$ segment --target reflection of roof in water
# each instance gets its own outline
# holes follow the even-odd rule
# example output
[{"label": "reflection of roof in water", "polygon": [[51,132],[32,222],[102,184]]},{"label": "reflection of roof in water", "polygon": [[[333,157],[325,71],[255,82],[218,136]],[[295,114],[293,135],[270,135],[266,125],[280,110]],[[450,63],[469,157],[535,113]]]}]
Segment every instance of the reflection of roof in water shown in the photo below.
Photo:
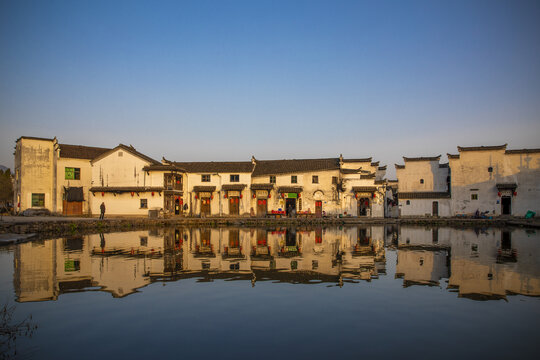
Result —
[{"label": "reflection of roof in water", "polygon": [[463,294],[459,293],[458,297],[463,298],[465,298],[477,301],[499,300],[503,299],[503,300],[507,301],[506,296],[507,295],[495,294],[483,294],[477,293]]},{"label": "reflection of roof in water", "polygon": [[432,281],[428,280],[422,281],[408,280],[404,280],[403,285],[404,289],[405,288],[416,285],[423,286],[438,286],[440,285],[438,281]]}]

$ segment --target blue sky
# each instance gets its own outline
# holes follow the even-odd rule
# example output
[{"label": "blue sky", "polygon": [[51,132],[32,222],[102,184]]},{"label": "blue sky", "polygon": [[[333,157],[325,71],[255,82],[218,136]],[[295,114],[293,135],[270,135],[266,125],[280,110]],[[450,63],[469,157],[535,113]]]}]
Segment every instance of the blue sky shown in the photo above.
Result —
[{"label": "blue sky", "polygon": [[455,153],[457,145],[489,145],[509,143],[509,148],[540,147],[540,1],[112,1],[0,1],[0,164],[13,167],[13,147],[18,136],[56,137],[64,143],[111,147],[120,143],[131,144],[149,156],[181,161],[220,160],[249,160],[252,154],[261,159],[319,157],[372,157],[391,167],[403,157]]}]

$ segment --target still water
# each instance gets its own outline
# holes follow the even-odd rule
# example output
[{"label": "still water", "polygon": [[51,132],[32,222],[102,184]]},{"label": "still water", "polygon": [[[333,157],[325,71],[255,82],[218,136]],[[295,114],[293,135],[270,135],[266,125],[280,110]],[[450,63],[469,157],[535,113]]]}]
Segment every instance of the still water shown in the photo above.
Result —
[{"label": "still water", "polygon": [[180,358],[260,359],[360,357],[469,358],[538,358],[540,327],[540,232],[522,229],[469,229],[369,226],[365,227],[277,228],[273,229],[225,228],[178,228],[89,235],[32,242],[0,249],[0,299],[4,304],[15,305],[14,321],[32,316],[31,322],[37,326],[32,337],[20,336],[16,342],[17,357],[34,359],[145,358],[169,357]]}]

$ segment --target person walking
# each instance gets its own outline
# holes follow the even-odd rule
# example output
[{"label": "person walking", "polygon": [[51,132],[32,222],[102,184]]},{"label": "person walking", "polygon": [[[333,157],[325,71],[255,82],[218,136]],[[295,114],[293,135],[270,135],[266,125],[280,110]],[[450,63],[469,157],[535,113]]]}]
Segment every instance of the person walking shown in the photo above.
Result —
[{"label": "person walking", "polygon": [[106,210],[104,202],[102,202],[102,204],[100,206],[100,219],[104,219],[105,210]]}]

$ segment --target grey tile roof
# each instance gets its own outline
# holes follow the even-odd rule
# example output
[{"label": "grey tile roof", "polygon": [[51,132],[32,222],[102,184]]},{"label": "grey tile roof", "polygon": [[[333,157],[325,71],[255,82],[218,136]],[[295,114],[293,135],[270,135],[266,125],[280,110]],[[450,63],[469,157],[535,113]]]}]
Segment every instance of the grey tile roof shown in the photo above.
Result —
[{"label": "grey tile roof", "polygon": [[106,152],[110,150],[109,148],[93,147],[89,146],[77,145],[59,144],[60,150],[59,156],[62,158],[66,158],[85,159],[91,160]]},{"label": "grey tile roof", "polygon": [[151,164],[153,165],[146,166],[142,169],[145,171],[179,171],[184,172],[184,170],[177,166],[170,164],[172,165],[166,164]]},{"label": "grey tile roof", "polygon": [[294,173],[331,170],[339,170],[340,167],[338,158],[325,158],[321,159],[303,159],[281,160],[257,160],[255,168],[252,175],[255,176],[273,175],[277,174]]},{"label": "grey tile roof", "polygon": [[253,164],[249,161],[242,162],[173,162],[174,165],[183,169],[187,172],[192,173],[251,173],[253,169]]},{"label": "grey tile roof", "polygon": [[289,186],[283,186],[278,188],[278,192],[283,193],[299,193],[303,191],[303,188],[298,186],[299,187]]},{"label": "grey tile roof", "polygon": [[194,186],[193,188],[193,192],[213,192],[216,190],[216,186]]},{"label": "grey tile roof", "polygon": [[415,161],[439,161],[441,156],[442,155],[437,155],[439,156],[427,157],[403,157],[403,158],[405,162],[410,161],[410,162]]},{"label": "grey tile roof", "polygon": [[496,150],[506,150],[507,144],[502,144],[504,145],[488,146],[484,146],[466,147],[458,146],[457,148],[459,152],[466,151],[477,151]]},{"label": "grey tile roof", "polygon": [[369,157],[367,158],[349,159],[343,159],[344,164],[345,163],[358,162],[370,162],[371,164],[372,158],[373,157]]},{"label": "grey tile roof", "polygon": [[266,183],[264,184],[251,184],[251,187],[249,187],[253,190],[272,190],[274,186],[275,185],[270,183]]},{"label": "grey tile roof", "polygon": [[401,199],[427,199],[446,198],[450,198],[450,193],[448,192],[399,192],[398,194],[398,198]]},{"label": "grey tile roof", "polygon": [[224,184],[226,185],[222,185],[222,190],[229,191],[240,191],[244,189],[248,185],[244,184]]},{"label": "grey tile roof", "polygon": [[92,187],[88,190],[91,192],[109,192],[113,193],[136,192],[147,192],[154,191],[159,192],[164,190],[164,188],[162,187],[150,187],[130,186],[126,186],[124,187]]},{"label": "grey tile roof", "polygon": [[377,189],[377,187],[373,186],[354,186],[356,187],[352,187],[352,191],[355,192],[375,192]]},{"label": "grey tile roof", "polygon": [[537,149],[518,149],[506,150],[505,153],[508,154],[515,154],[534,153],[538,153],[540,152],[540,148],[535,148]]}]

